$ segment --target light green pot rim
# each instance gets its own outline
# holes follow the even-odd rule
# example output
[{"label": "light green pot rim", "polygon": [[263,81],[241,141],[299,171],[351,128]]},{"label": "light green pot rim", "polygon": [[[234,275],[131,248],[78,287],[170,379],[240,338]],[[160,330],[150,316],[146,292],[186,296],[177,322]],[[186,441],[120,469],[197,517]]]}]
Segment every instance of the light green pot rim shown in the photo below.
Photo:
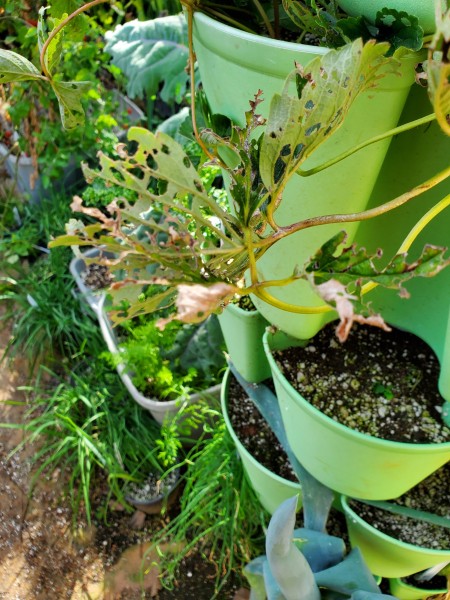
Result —
[{"label": "light green pot rim", "polygon": [[[379,447],[391,448],[393,452],[397,452],[408,454],[417,452],[431,454],[435,453],[439,454],[446,450],[450,450],[450,442],[432,443],[416,443],[398,442],[375,437],[367,434],[356,431],[334,420],[323,413],[311,404],[298,392],[293,388],[281,371],[272,355],[270,341],[274,334],[270,330],[266,330],[263,336],[263,345],[270,365],[272,370],[280,380],[286,389],[290,388],[295,392],[296,402],[301,404],[302,408],[318,419],[331,430],[337,430],[346,435],[346,437],[352,437],[359,440],[367,445]],[[292,346],[298,341],[297,345],[301,345],[304,341],[292,339]],[[283,344],[283,348],[290,347]]]},{"label": "light green pot rim", "polygon": [[[431,556],[442,557],[443,559],[450,558],[450,549],[446,550],[440,550],[421,547],[398,540],[380,531],[368,523],[363,519],[349,506],[347,496],[343,495],[341,497],[341,501],[346,517],[357,523],[373,535],[389,543],[407,551]],[[364,503],[364,499],[360,501]]]},{"label": "light green pot rim", "polygon": [[228,416],[227,407],[228,391],[229,381],[232,374],[228,367],[225,373],[222,384],[221,395],[220,394],[222,412],[227,429],[240,453],[244,454],[259,470],[279,483],[292,487],[293,493],[297,493],[302,488],[299,482],[295,482],[285,479],[269,470],[255,459],[251,453],[244,447],[235,433]]},{"label": "light green pot rim", "polygon": [[309,53],[316,55],[320,54],[325,55],[330,49],[321,47],[304,44],[272,39],[272,38],[247,32],[220,22],[199,11],[194,11],[194,21],[199,23],[211,30],[220,31],[223,35],[249,41],[253,44],[260,45],[265,47],[270,46],[273,48]]}]

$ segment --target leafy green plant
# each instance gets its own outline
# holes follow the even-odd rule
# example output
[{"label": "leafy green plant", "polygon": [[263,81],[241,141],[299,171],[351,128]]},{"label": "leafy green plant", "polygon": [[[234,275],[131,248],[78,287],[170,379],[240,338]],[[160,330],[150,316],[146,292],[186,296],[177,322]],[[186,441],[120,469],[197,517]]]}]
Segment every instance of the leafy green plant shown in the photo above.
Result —
[{"label": "leafy green plant", "polygon": [[73,281],[68,270],[68,264],[71,254],[68,250],[53,252],[38,259],[31,268],[26,265],[3,281],[3,287],[0,297],[6,309],[2,317],[3,321],[10,320],[13,326],[12,334],[5,352],[5,356],[13,357],[19,353],[28,357],[32,366],[38,358],[47,352],[51,356],[70,356],[78,352],[87,339],[101,347],[101,337],[91,319],[82,312],[79,302],[72,294]]},{"label": "leafy green plant", "polygon": [[155,96],[161,86],[161,97],[166,103],[181,102],[185,95],[189,80],[186,70],[186,65],[189,54],[187,24],[182,14],[171,16],[163,17],[147,21],[134,21],[117,26],[115,30],[106,33],[107,43],[104,50],[113,57],[113,64],[120,68],[127,77],[127,93],[132,98],[137,97],[142,98],[144,94],[149,98]]},{"label": "leafy green plant", "polygon": [[125,197],[127,201],[132,203],[137,199],[137,195],[132,190],[124,190],[123,188],[116,186],[107,186],[102,180],[96,180],[92,185],[85,188],[81,194],[84,204],[89,207],[100,208],[105,208],[118,197]]},{"label": "leafy green plant", "polygon": [[[129,308],[111,313],[117,321],[155,310],[163,302],[177,302],[178,310],[176,317],[186,322],[200,322],[210,313],[221,309],[236,293],[242,296],[251,293],[272,305],[291,312],[305,312],[310,308],[281,302],[269,293],[268,288],[302,279],[309,281],[324,300],[342,316],[344,333],[354,320],[384,326],[381,317],[370,314],[370,308],[362,303],[363,294],[377,285],[398,289],[404,294],[403,283],[414,276],[433,276],[450,263],[443,248],[427,246],[418,260],[408,264],[404,255],[418,234],[450,201],[446,197],[424,216],[403,242],[397,254],[382,268],[377,266],[378,253],[368,254],[362,249],[345,246],[345,234],[339,234],[324,244],[306,265],[296,267],[291,276],[278,281],[261,281],[256,262],[273,246],[288,236],[311,227],[369,219],[394,209],[444,180],[450,173],[448,168],[396,199],[356,215],[327,215],[281,226],[276,214],[288,182],[295,176],[309,177],[335,164],[372,143],[436,119],[444,131],[449,134],[446,86],[448,71],[446,48],[448,41],[448,12],[438,24],[438,32],[429,47],[429,59],[426,66],[431,83],[429,91],[436,112],[367,141],[324,164],[306,170],[304,163],[341,125],[359,94],[377,85],[387,73],[397,71],[398,59],[407,52],[401,48],[389,57],[390,44],[371,41],[365,44],[359,39],[312,61],[305,72],[299,65],[287,79],[283,91],[273,97],[267,123],[257,114],[261,94],[256,95],[246,116],[246,128],[234,127],[230,137],[222,137],[210,130],[198,137],[194,110],[193,123],[199,142],[208,158],[223,168],[229,182],[231,213],[225,210],[208,194],[189,158],[169,136],[132,128],[128,138],[137,149],[129,153],[122,149],[118,161],[104,155],[100,157],[100,171],[84,168],[89,181],[99,178],[138,193],[139,200],[132,204],[121,202],[111,206],[111,217],[84,209],[77,198],[72,207],[98,219],[84,228],[78,221],[69,224],[68,234],[51,245],[106,246],[107,250],[121,254],[111,267],[124,270],[129,278],[113,285],[112,292],[123,297],[125,287],[130,300]],[[51,32],[41,55],[44,74],[46,49],[54,50],[62,25]],[[162,287],[159,296],[147,298],[139,292],[150,283]],[[12,56],[3,56],[10,77],[19,75],[11,66]],[[160,265],[150,278],[146,267],[150,264]],[[190,25],[194,6],[186,2]],[[191,49],[191,85],[193,90],[193,54]],[[245,284],[243,277],[247,269],[250,274]],[[301,123],[301,127],[292,127],[292,123]]]},{"label": "leafy green plant", "polygon": [[[234,127],[230,138],[222,138],[207,129],[203,137],[206,152],[226,170],[232,211],[228,213],[210,197],[190,161],[177,143],[167,135],[131,128],[128,138],[137,144],[137,151],[115,161],[105,156],[100,157],[101,171],[84,169],[89,182],[97,178],[138,192],[139,200],[132,205],[125,203],[112,207],[113,217],[99,216],[96,226],[82,227],[78,221],[69,225],[68,234],[51,244],[104,245],[112,251],[122,250],[122,260],[110,265],[133,273],[131,290],[149,283],[147,272],[141,266],[150,263],[160,264],[151,281],[164,286],[158,298],[150,301],[131,294],[129,309],[112,312],[112,318],[118,321],[153,310],[162,301],[169,302],[177,297],[178,318],[187,322],[199,321],[231,299],[235,293],[243,296],[252,293],[268,303],[292,312],[303,312],[305,307],[288,305],[273,297],[266,288],[276,285],[285,285],[299,279],[307,279],[329,304],[342,312],[356,306],[360,319],[375,323],[367,307],[361,306],[362,294],[374,284],[400,288],[410,277],[436,274],[449,263],[442,248],[426,247],[418,261],[407,264],[404,253],[431,216],[425,215],[419,226],[407,237],[398,254],[383,269],[376,266],[377,254],[369,255],[364,250],[345,246],[345,234],[340,234],[325,244],[306,265],[297,267],[292,276],[278,282],[261,280],[256,262],[274,245],[286,237],[304,229],[329,223],[342,223],[381,215],[417,196],[424,188],[420,186],[370,211],[356,215],[335,215],[313,218],[283,226],[277,223],[276,212],[282,200],[284,190],[291,177],[312,175],[348,156],[350,152],[314,169],[305,170],[303,164],[343,121],[358,94],[376,83],[389,68],[395,68],[396,58],[384,57],[388,45],[356,41],[311,62],[306,74],[299,68],[290,75],[281,94],[274,96],[266,124],[258,114],[259,95],[251,104],[244,128]],[[448,168],[426,183],[427,190],[449,176]],[[171,216],[163,222],[152,220],[151,215],[155,209]],[[149,228],[147,239],[139,239],[135,232],[143,225]],[[434,114],[400,128],[405,129],[435,119]],[[114,286],[111,293],[124,295],[125,282]],[[148,188],[147,181],[159,180],[160,185],[156,193]],[[448,197],[436,207],[436,214],[448,206]],[[71,206],[80,213],[84,210],[78,199]],[[162,247],[158,235],[165,231],[167,240]],[[248,268],[250,275],[245,286],[241,281]],[[333,98],[333,103],[321,103],[323,97]],[[292,128],[292,122],[302,122],[302,128]],[[357,149],[375,141],[369,140]],[[320,107],[319,112],[307,107]]]},{"label": "leafy green plant", "polygon": [[[151,549],[156,547],[161,558],[162,584],[170,589],[175,581],[177,568],[183,559],[194,549],[207,553],[209,559],[217,565],[216,594],[220,594],[220,590],[227,580],[233,570],[240,570],[249,558],[261,551],[262,531],[266,516],[260,507],[255,495],[244,475],[242,464],[237,455],[234,444],[227,432],[221,413],[210,408],[205,410],[210,414],[206,426],[209,436],[199,441],[188,454],[185,461],[186,469],[183,479],[184,485],[180,498],[180,511],[154,539]],[[180,550],[175,554],[163,551],[163,544],[169,538]]]},{"label": "leafy green plant", "polygon": [[[22,81],[20,86],[8,84],[10,80],[7,66],[0,79],[0,83],[6,83],[9,100],[3,104],[3,110],[7,115],[11,129],[5,133],[14,135],[6,140],[3,135],[3,142],[16,141],[16,153],[31,158],[35,169],[30,182],[32,189],[39,174],[43,188],[49,188],[50,182],[60,179],[69,166],[74,172],[80,160],[95,156],[95,152],[100,148],[111,153],[118,141],[117,134],[119,126],[129,127],[129,115],[121,113],[114,91],[104,88],[103,81],[109,86],[120,73],[118,69],[109,65],[109,55],[104,52],[103,32],[94,19],[80,16],[66,26],[71,38],[68,44],[59,34],[54,50],[58,57],[53,55],[52,66],[59,65],[59,71],[55,76],[53,89],[49,91],[48,87],[42,84],[45,78],[31,77],[31,81]],[[50,10],[48,20],[43,19],[46,12],[41,11],[37,26],[26,23],[26,66],[34,73],[38,72],[35,65],[39,63],[38,42],[42,48],[45,29],[47,22],[57,27],[61,16],[56,3],[54,8]],[[76,111],[86,112],[90,117],[80,129],[69,125],[67,133],[62,132],[59,116],[58,93],[67,94],[62,114],[70,111],[71,93],[82,80]],[[23,36],[8,36],[9,47],[14,48]],[[62,80],[73,80],[73,86],[68,85]],[[7,56],[11,56],[11,50],[2,50]],[[21,19],[10,19],[14,24]],[[20,25],[19,33],[25,25]]]},{"label": "leafy green plant", "polygon": [[203,390],[218,382],[220,374],[225,367],[224,346],[221,331],[216,319],[210,319],[200,325],[187,325],[180,322],[171,321],[163,331],[158,326],[156,319],[152,319],[136,326],[132,321],[123,325],[127,335],[120,345],[120,355],[104,355],[114,365],[120,362],[124,363],[131,374],[135,385],[143,394],[163,399],[173,400],[187,395],[193,391]]},{"label": "leafy green plant", "polygon": [[274,0],[258,2],[251,0],[235,0],[227,6],[219,6],[211,0],[181,0],[187,11],[199,10],[245,31],[269,36],[276,39],[294,39],[298,42],[335,48],[361,37],[365,40],[374,39],[378,41],[388,41],[392,46],[392,51],[401,46],[416,50],[422,48],[423,31],[419,24],[418,19],[404,12],[386,8],[379,12],[374,25],[363,17],[350,17],[341,11],[334,0]]}]

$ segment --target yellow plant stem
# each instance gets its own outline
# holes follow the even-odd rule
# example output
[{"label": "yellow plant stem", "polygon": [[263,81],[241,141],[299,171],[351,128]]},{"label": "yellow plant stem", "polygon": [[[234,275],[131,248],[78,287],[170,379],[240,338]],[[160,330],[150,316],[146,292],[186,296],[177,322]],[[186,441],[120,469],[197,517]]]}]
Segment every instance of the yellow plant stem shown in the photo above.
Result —
[{"label": "yellow plant stem", "polygon": [[51,75],[47,69],[45,63],[45,56],[49,46],[51,42],[70,21],[74,18],[86,11],[99,4],[103,3],[110,2],[110,0],[93,0],[82,6],[67,17],[52,31],[50,33],[40,52],[40,62],[42,71],[48,79],[52,79]]},{"label": "yellow plant stem", "polygon": [[[401,254],[408,251],[413,243],[426,226],[441,212],[450,205],[450,195],[448,195],[435,205],[424,215],[421,218],[414,226],[398,249],[397,254]],[[362,293],[364,294],[378,286],[377,282],[371,282],[363,286]]]},{"label": "yellow plant stem", "polygon": [[269,304],[281,310],[288,312],[300,314],[320,314],[332,311],[334,309],[328,305],[324,305],[312,307],[304,306],[300,306],[284,302],[276,298],[264,289],[257,287],[255,287],[250,290],[254,295]]}]

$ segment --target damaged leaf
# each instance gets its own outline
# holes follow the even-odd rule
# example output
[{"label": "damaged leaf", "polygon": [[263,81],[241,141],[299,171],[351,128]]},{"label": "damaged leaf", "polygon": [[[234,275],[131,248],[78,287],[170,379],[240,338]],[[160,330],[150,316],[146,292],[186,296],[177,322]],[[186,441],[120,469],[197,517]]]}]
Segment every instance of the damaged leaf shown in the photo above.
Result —
[{"label": "damaged leaf", "polygon": [[377,85],[380,79],[390,71],[395,71],[399,64],[397,60],[384,57],[389,44],[376,44],[372,41],[364,45],[361,38],[337,51],[331,51],[322,57],[318,57],[311,62],[304,72],[299,65],[290,79],[299,75],[305,80],[300,97],[290,92],[291,81],[288,79],[282,94],[277,94],[272,98],[269,116],[262,144],[260,166],[262,180],[278,206],[277,188],[283,184],[285,179],[293,174],[311,154],[321,144],[340,127],[355,99],[361,92]]}]

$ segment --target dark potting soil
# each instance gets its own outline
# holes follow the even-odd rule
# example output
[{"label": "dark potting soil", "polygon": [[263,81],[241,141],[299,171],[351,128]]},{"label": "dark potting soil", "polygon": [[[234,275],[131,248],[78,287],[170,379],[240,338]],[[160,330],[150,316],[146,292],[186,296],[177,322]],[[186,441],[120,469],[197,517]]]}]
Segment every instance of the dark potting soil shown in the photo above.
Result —
[{"label": "dark potting soil", "polygon": [[86,286],[93,290],[98,290],[103,289],[109,287],[113,280],[113,278],[107,266],[93,263],[86,266],[86,270],[82,274],[82,279]]},{"label": "dark potting soil", "polygon": [[442,517],[450,518],[450,462],[446,464],[400,497],[392,502],[414,509],[430,512]]},{"label": "dark potting soil", "polygon": [[291,467],[287,456],[273,432],[254,404],[234,377],[230,377],[228,401],[228,415],[234,431],[244,447],[259,463],[274,473],[290,481],[299,482]]},{"label": "dark potting soil", "polygon": [[[298,482],[287,456],[271,429],[254,404],[234,377],[230,377],[228,396],[228,415],[234,431],[242,444],[251,455],[261,464],[274,473],[290,481]],[[327,534],[343,539],[348,551],[350,550],[350,545],[345,518],[342,512],[332,508],[327,523]],[[297,513],[296,525],[297,529],[304,526],[302,509]],[[273,388],[273,383],[270,379],[262,383]]]},{"label": "dark potting soil", "polygon": [[329,324],[303,347],[293,347],[273,353],[280,369],[291,385],[311,404],[329,417],[357,431],[376,437],[399,442],[418,443],[438,443],[450,441],[450,429],[443,424],[440,416],[443,400],[438,391],[439,363],[433,351],[418,336],[398,330],[386,332],[374,327],[355,326],[344,344],[340,344],[335,337],[333,324]]},{"label": "dark potting soil", "polygon": [[408,585],[418,588],[432,591],[443,590],[447,590],[447,578],[442,575],[437,575],[431,579],[426,581],[418,580],[414,574],[408,577],[402,578],[402,581]]},{"label": "dark potting soil", "polygon": [[[425,522],[398,515],[352,500],[350,503],[355,512],[374,527],[388,535],[404,542],[427,548],[450,550],[450,529],[438,526]],[[450,464],[448,463],[404,494],[391,502],[407,507],[432,513],[442,517],[450,518]]]},{"label": "dark potting soil", "polygon": [[126,490],[126,498],[132,503],[152,503],[157,499],[166,497],[174,488],[180,477],[179,470],[175,469],[164,478],[162,480],[157,473],[151,472],[145,480],[139,483],[135,482],[130,483]]}]

